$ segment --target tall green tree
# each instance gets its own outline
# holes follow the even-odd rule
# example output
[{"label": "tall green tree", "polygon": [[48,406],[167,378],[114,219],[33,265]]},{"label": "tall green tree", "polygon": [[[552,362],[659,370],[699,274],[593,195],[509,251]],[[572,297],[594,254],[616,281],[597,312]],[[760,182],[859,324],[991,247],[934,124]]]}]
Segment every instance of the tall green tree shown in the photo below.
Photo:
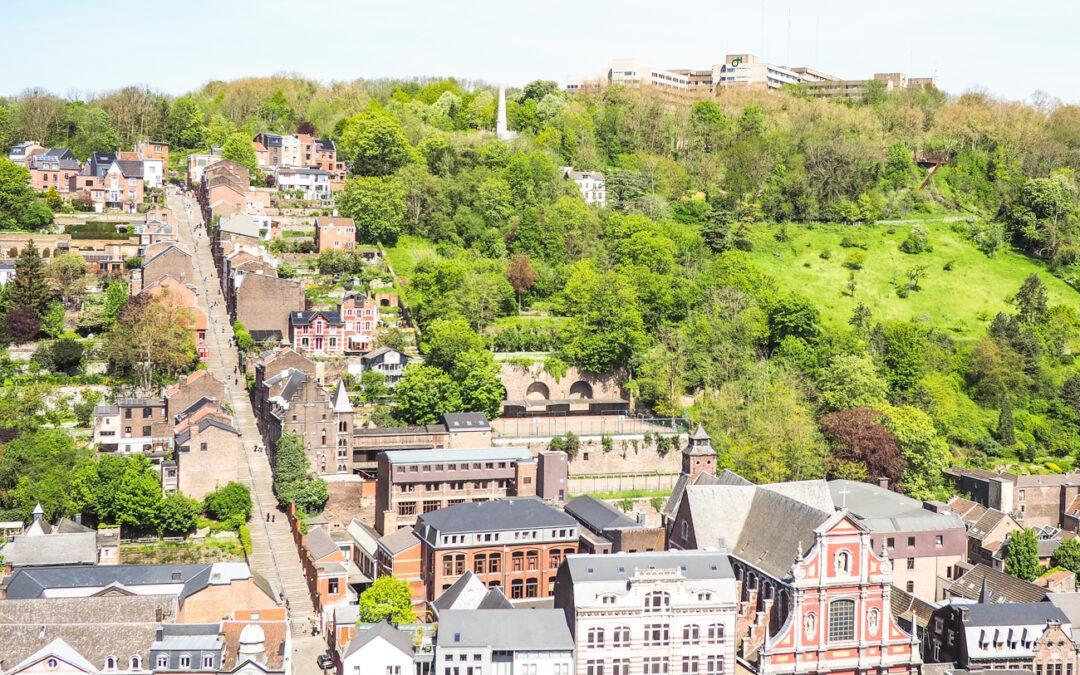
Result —
[{"label": "tall green tree", "polygon": [[1005,556],[1005,572],[1025,581],[1034,581],[1042,571],[1038,556],[1037,537],[1034,529],[1028,528],[1023,530],[1012,532],[1007,541]]},{"label": "tall green tree", "polygon": [[360,621],[367,623],[378,623],[387,620],[395,624],[414,623],[417,619],[412,609],[411,591],[408,584],[404,581],[389,575],[385,575],[377,578],[372,585],[361,594],[359,600]]},{"label": "tall green tree", "polygon": [[463,318],[452,318],[450,319],[436,319],[430,322],[424,330],[420,344],[425,354],[425,364],[447,371],[453,369],[459,356],[469,351],[484,350],[484,340]]},{"label": "tall green tree", "polygon": [[53,215],[42,199],[40,199],[32,188],[28,169],[10,162],[6,157],[0,157],[0,230],[35,230],[40,229],[52,223]]},{"label": "tall green tree", "polygon": [[176,99],[170,104],[165,122],[165,130],[166,139],[171,145],[174,151],[182,149],[192,150],[203,147],[207,132],[203,113],[194,99],[187,96]]},{"label": "tall green tree", "polygon": [[366,111],[345,120],[341,133],[339,148],[340,156],[351,162],[351,170],[354,175],[363,176],[384,176],[394,173],[412,160],[413,150],[400,123],[397,119],[376,105],[371,105]]},{"label": "tall green tree", "polygon": [[1076,574],[1080,574],[1080,540],[1074,538],[1062,540],[1060,544],[1053,554],[1052,561],[1052,565],[1062,567]]},{"label": "tall green tree", "polygon": [[579,266],[571,274],[563,293],[561,304],[570,318],[563,332],[562,354],[567,361],[580,366],[588,372],[601,373],[629,365],[631,359],[646,343],[643,320],[637,302],[637,295],[629,280],[622,274],[612,271],[597,272],[591,265]]},{"label": "tall green tree", "polygon": [[342,215],[353,218],[357,224],[357,233],[359,241],[366,243],[382,243],[393,244],[401,233],[406,211],[406,196],[404,184],[396,177],[361,177],[349,178],[343,192],[339,193],[337,200],[338,207]]},{"label": "tall green tree", "polygon": [[259,171],[257,156],[251,141],[246,133],[239,132],[228,135],[222,148],[222,157],[236,162],[247,168],[252,175]]},{"label": "tall green tree", "polygon": [[52,298],[52,291],[46,277],[46,268],[39,251],[31,239],[20,253],[16,261],[16,270],[14,278],[10,282],[8,293],[9,307],[24,307],[32,309],[39,319],[43,317]]},{"label": "tall green tree", "polygon": [[394,417],[406,423],[419,425],[435,423],[443,413],[462,411],[463,407],[460,389],[449,374],[438,368],[427,365],[415,364],[407,367],[402,378],[395,387],[396,406],[394,410]]}]

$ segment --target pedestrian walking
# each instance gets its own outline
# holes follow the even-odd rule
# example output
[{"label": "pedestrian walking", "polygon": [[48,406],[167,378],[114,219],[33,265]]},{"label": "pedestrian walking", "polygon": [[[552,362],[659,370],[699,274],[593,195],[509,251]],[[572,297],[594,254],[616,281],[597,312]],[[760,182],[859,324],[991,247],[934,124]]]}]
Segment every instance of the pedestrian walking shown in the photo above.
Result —
[{"label": "pedestrian walking", "polygon": [[266,521],[269,522],[270,520],[271,515],[272,514],[268,513],[266,515]]},{"label": "pedestrian walking", "polygon": [[276,514],[273,514],[272,517],[272,522],[275,522],[276,524]]}]

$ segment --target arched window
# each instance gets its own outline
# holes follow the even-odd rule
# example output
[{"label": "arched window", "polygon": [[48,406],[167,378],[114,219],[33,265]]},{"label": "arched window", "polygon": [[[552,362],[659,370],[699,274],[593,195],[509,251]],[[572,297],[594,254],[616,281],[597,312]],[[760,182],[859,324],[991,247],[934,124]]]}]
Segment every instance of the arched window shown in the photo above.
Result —
[{"label": "arched window", "polygon": [[487,555],[482,553],[474,555],[473,573],[480,574],[487,573]]},{"label": "arched window", "polygon": [[613,631],[613,646],[617,648],[630,646],[630,626],[616,626]]},{"label": "arched window", "polygon": [[722,642],[724,638],[724,625],[719,623],[710,624],[707,630],[707,642],[710,644],[716,644]]},{"label": "arched window", "polygon": [[46,662],[47,668],[50,669],[56,669],[59,665],[58,659],[50,657]]},{"label": "arched window", "polygon": [[839,599],[832,601],[829,605],[828,630],[828,639],[830,642],[854,640],[854,622],[855,604],[853,599]]},{"label": "arched window", "polygon": [[682,641],[684,645],[690,645],[697,644],[700,639],[700,627],[696,624],[688,624],[683,627]]},{"label": "arched window", "polygon": [[115,670],[117,666],[117,660],[115,656],[108,656],[105,661],[105,670]]},{"label": "arched window", "polygon": [[133,655],[129,661],[129,670],[133,670],[133,671],[141,669],[141,657],[138,655]]},{"label": "arched window", "polygon": [[590,628],[587,634],[587,644],[589,648],[604,648],[605,633],[602,628]]},{"label": "arched window", "polygon": [[657,612],[665,610],[670,606],[670,597],[668,593],[659,591],[655,591],[647,594],[645,600],[645,612]]},{"label": "arched window", "polygon": [[501,570],[501,553],[491,553],[488,558],[488,569],[489,573],[499,573]]}]

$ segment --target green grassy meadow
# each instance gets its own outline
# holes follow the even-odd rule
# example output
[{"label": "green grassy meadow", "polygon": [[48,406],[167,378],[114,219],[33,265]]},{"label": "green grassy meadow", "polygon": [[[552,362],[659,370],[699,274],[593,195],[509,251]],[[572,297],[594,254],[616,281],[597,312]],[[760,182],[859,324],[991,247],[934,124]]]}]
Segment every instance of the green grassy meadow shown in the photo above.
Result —
[{"label": "green grassy meadow", "polygon": [[[876,319],[922,319],[960,340],[981,337],[995,314],[1011,308],[1006,299],[1017,291],[1027,276],[1037,272],[1047,286],[1051,304],[1069,304],[1080,308],[1080,294],[1049,273],[1041,263],[1003,248],[991,259],[978,250],[962,232],[956,232],[948,222],[925,221],[933,251],[914,255],[904,253],[898,248],[913,225],[787,225],[787,241],[778,241],[770,234],[761,234],[755,241],[751,257],[786,289],[800,292],[818,307],[825,324],[838,325],[848,321],[858,301],[870,307]],[[846,233],[856,234],[868,245],[862,270],[854,271],[857,285],[853,298],[846,290],[851,270],[843,265],[850,255],[862,249],[841,247],[841,240]],[[925,265],[928,271],[919,291],[911,291],[907,298],[898,297],[897,287],[907,284],[906,271],[917,265]],[[951,272],[943,269],[951,261]],[[822,251],[828,251],[828,259],[822,257]]]}]

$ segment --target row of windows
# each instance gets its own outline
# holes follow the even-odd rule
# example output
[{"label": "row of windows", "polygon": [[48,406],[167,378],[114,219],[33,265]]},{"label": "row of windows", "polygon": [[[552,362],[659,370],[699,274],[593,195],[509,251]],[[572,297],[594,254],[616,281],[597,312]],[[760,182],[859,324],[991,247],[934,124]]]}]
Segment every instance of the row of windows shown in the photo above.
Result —
[{"label": "row of windows", "polygon": [[459,470],[471,470],[490,469],[498,468],[503,469],[508,468],[509,463],[505,461],[500,462],[472,463],[463,463],[459,464],[455,463],[447,464],[401,465],[396,465],[394,469],[396,473],[403,473],[407,471],[413,473],[420,472],[443,471],[445,465],[445,470],[452,471]]},{"label": "row of windows", "polygon": [[[704,628],[696,623],[683,626],[681,644],[685,645],[708,644],[718,644],[724,642],[724,625],[719,623],[713,623]],[[644,646],[667,646],[671,644],[670,624],[645,624],[642,638]],[[615,648],[629,647],[631,641],[631,628],[627,626],[619,626],[611,630],[611,646]],[[602,628],[591,628],[587,634],[587,647],[596,649],[605,648],[607,632]]]},{"label": "row of windows", "polygon": [[[710,655],[703,658],[688,656],[684,656],[677,662],[680,667],[679,671],[685,675],[690,675],[701,673],[708,675],[721,675],[724,671],[724,660],[722,656],[716,655]],[[588,675],[605,675],[605,666],[610,662],[611,670],[611,675],[630,675],[630,658],[619,658],[608,661],[600,659],[586,661],[586,671]],[[666,657],[645,657],[642,661],[642,672],[646,675],[665,675],[670,672],[670,660]]]},{"label": "row of windows", "polygon": [[[425,492],[440,492],[444,489],[448,489],[452,491],[459,491],[467,489],[487,489],[492,481],[483,479],[482,481],[451,481],[444,483],[422,483]],[[399,492],[404,493],[411,493],[416,491],[417,483],[403,483],[399,485]],[[512,481],[505,479],[494,480],[496,487],[503,489],[510,487]]]},{"label": "row of windows", "polygon": [[[502,553],[485,554],[480,552],[473,557],[472,571],[477,574],[498,573],[502,572]],[[539,551],[518,551],[513,553],[510,558],[510,571],[514,572],[539,570]],[[466,557],[464,553],[443,555],[442,559],[443,571],[443,576],[453,576],[463,574],[465,570]],[[562,562],[565,556],[575,553],[576,549],[569,548],[561,550],[557,549],[549,552],[548,559],[548,569],[557,568]]]}]

